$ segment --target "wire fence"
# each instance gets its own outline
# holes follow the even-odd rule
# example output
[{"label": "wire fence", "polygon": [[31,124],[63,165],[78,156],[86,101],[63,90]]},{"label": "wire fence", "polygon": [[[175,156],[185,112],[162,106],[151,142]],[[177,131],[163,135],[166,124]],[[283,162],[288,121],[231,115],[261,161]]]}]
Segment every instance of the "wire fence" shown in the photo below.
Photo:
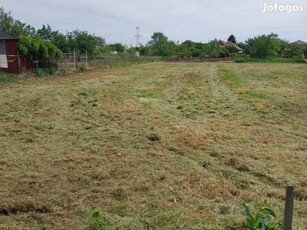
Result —
[{"label": "wire fence", "polygon": [[87,56],[87,54],[79,55],[75,52],[71,53],[63,53],[63,59],[59,62],[58,63],[58,68],[69,69],[77,69],[87,67],[97,67],[122,65],[135,63],[148,62],[152,62],[162,60],[160,57],[144,56],[119,55],[118,54],[114,55]]}]

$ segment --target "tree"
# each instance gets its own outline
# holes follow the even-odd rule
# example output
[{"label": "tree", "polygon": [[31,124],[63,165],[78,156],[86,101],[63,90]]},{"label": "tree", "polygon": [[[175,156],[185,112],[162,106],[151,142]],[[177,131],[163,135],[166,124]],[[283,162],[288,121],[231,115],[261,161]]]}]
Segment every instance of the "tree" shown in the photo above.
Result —
[{"label": "tree", "polygon": [[109,47],[112,52],[115,52],[122,53],[126,50],[126,46],[120,43],[116,43],[114,44],[110,44]]},{"label": "tree", "polygon": [[131,47],[126,49],[126,53],[130,56],[132,56],[136,57],[138,52],[138,47]]},{"label": "tree", "polygon": [[5,32],[11,34],[12,36],[19,37],[22,35],[34,35],[35,33],[35,28],[34,28],[29,25],[27,25],[18,20],[16,20],[11,16],[11,12],[6,13],[3,7],[1,7],[0,10],[0,29]]},{"label": "tree", "polygon": [[231,49],[234,47],[221,47],[219,53],[219,57],[229,57],[231,53],[233,54],[238,52],[237,51],[235,48],[235,50]]},{"label": "tree", "polygon": [[303,49],[297,44],[293,43],[288,43],[290,42],[286,41],[281,40],[281,47],[280,56],[289,58],[296,57],[302,57],[303,53]]},{"label": "tree", "polygon": [[213,40],[204,45],[204,56],[215,57],[219,57],[222,51],[221,49],[222,49],[220,44],[218,40],[216,39],[214,40]]},{"label": "tree", "polygon": [[194,49],[192,53],[192,56],[195,57],[201,57],[204,52],[205,48],[205,44],[200,42],[196,42],[198,43],[194,43]]},{"label": "tree", "polygon": [[104,43],[104,39],[88,33],[87,31],[82,31],[77,29],[72,32],[69,32],[66,37],[67,37],[68,43],[71,51],[75,50],[76,52],[77,50],[78,55],[88,53],[88,55],[93,55],[94,52],[97,45],[102,45],[100,44]]},{"label": "tree", "polygon": [[60,33],[57,33],[53,35],[53,38],[51,42],[57,47],[64,53],[72,52],[73,51],[70,46],[69,42],[66,36]]},{"label": "tree", "polygon": [[229,41],[235,44],[237,43],[237,42],[235,37],[232,33],[227,40],[228,41]]},{"label": "tree", "polygon": [[43,25],[42,28],[37,30],[37,35],[39,35],[43,41],[52,41],[54,40],[54,36],[58,34],[60,32],[56,31],[52,31],[52,30],[49,24],[46,25],[48,26]]},{"label": "tree", "polygon": [[188,58],[191,57],[191,52],[187,46],[183,43],[181,45],[177,46],[177,48],[176,52],[177,56],[183,59],[186,57]]},{"label": "tree", "polygon": [[103,46],[96,46],[96,47],[93,54],[96,56],[98,56],[106,54],[110,54],[112,52],[109,46],[105,45]]},{"label": "tree", "polygon": [[190,40],[187,40],[180,44],[180,46],[181,48],[178,47],[179,51],[180,50],[185,52],[185,56],[189,58],[190,57],[201,57],[204,52],[205,48],[205,44],[204,44],[200,42],[194,42]]},{"label": "tree", "polygon": [[148,43],[148,45],[152,47],[154,56],[155,55],[162,56],[163,51],[162,48],[163,44],[167,43],[168,39],[163,33],[159,32],[154,32],[152,36],[151,35],[151,39]]},{"label": "tree", "polygon": [[248,45],[246,43],[240,42],[236,44],[238,45],[238,46],[244,50],[245,53],[247,49],[248,51]]},{"label": "tree", "polygon": [[159,32],[154,32],[151,38],[151,39],[153,39],[148,42],[148,46],[151,46],[153,50],[153,55],[162,56],[170,56],[176,53],[176,43],[172,41],[168,41],[168,39],[163,33]]},{"label": "tree", "polygon": [[227,47],[223,47],[228,51],[229,54],[233,54],[233,55],[238,53],[238,51],[235,47],[231,46],[225,46]]},{"label": "tree", "polygon": [[161,49],[162,49],[161,54],[163,56],[169,56],[176,55],[176,50],[177,46],[175,42],[173,41],[167,41],[167,42],[162,44]]},{"label": "tree", "polygon": [[248,51],[252,58],[269,58],[276,57],[280,53],[281,47],[281,40],[279,39],[277,34],[272,33],[268,35],[263,35],[248,39],[246,42],[249,48],[247,51]]},{"label": "tree", "polygon": [[48,41],[44,41],[37,35],[35,35],[31,37],[27,36],[21,36],[20,38],[19,47],[19,51],[24,55],[30,58],[33,62],[38,64],[36,65],[39,67],[47,67],[55,60],[59,60],[62,56],[62,52],[54,45],[50,42]]},{"label": "tree", "polygon": [[145,46],[141,44],[139,48],[140,55],[148,56],[152,56],[153,54],[153,50],[151,46],[147,45]]}]

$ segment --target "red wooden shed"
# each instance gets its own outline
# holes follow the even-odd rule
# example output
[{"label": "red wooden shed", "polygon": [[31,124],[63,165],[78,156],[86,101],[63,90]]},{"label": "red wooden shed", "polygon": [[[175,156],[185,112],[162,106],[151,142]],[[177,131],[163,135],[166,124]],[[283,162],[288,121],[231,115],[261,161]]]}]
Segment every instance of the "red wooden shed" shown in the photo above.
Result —
[{"label": "red wooden shed", "polygon": [[0,31],[0,72],[15,73],[21,73],[22,69],[29,69],[33,68],[33,64],[32,63],[29,59],[22,55],[19,55],[18,49],[19,39],[8,34],[2,31]]}]

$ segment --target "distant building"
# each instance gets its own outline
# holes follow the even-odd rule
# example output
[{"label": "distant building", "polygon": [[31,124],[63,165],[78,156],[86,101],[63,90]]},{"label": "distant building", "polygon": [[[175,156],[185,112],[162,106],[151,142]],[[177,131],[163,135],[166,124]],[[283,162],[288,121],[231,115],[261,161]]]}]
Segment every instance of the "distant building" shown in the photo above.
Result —
[{"label": "distant building", "polygon": [[303,41],[299,40],[298,40],[294,42],[293,43],[298,45],[303,48],[307,48],[307,43]]},{"label": "distant building", "polygon": [[226,41],[228,42],[223,42],[224,45],[222,46],[227,47],[232,47],[237,50],[238,53],[243,53],[243,49],[237,45],[230,41]]},{"label": "distant building", "polygon": [[28,69],[33,67],[33,65],[31,61],[27,58],[21,55],[19,55],[18,49],[19,39],[8,34],[0,30],[0,72],[15,73],[21,73],[21,70],[24,68]]}]

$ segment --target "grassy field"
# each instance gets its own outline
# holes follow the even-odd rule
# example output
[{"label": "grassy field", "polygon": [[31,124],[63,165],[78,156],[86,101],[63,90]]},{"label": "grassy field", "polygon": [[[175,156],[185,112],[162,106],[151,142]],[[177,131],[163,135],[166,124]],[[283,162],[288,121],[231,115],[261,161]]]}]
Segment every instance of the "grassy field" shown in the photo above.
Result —
[{"label": "grassy field", "polygon": [[260,207],[264,199],[273,205],[279,218],[283,215],[285,185],[288,180],[295,184],[295,201],[294,230],[306,229],[307,223],[307,64],[261,64],[209,63],[151,63],[122,68],[97,70],[72,76],[23,79],[0,85],[0,228],[7,226],[23,229],[89,229],[94,227],[95,220],[108,229],[234,229],[244,222],[241,204],[245,203],[254,208]]}]

